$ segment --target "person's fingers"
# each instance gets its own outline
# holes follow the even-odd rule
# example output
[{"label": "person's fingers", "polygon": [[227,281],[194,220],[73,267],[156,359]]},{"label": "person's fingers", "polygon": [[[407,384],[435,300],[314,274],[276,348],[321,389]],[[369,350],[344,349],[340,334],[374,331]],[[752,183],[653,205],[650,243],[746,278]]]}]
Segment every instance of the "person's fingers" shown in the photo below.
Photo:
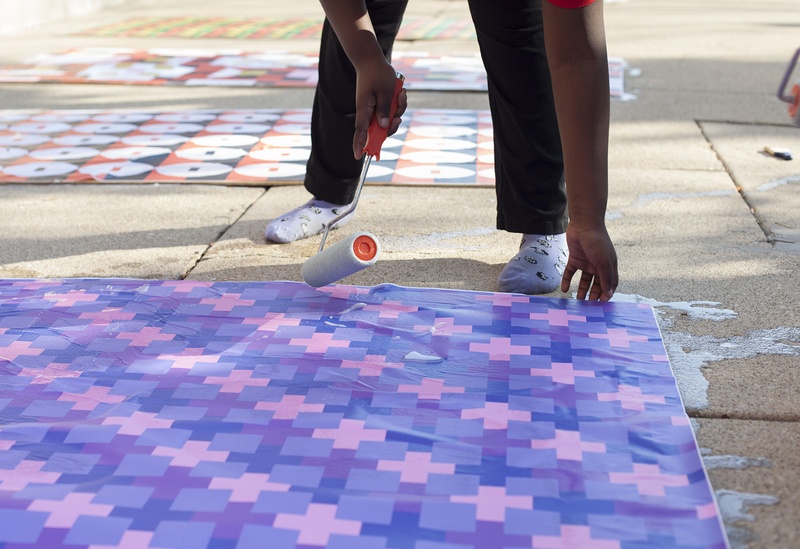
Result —
[{"label": "person's fingers", "polygon": [[355,125],[353,141],[353,151],[355,159],[360,159],[363,154],[363,150],[367,143],[369,126],[376,111],[377,97],[372,91],[359,93],[356,98],[356,107]]},{"label": "person's fingers", "polygon": [[377,118],[379,126],[383,128],[389,128],[391,124],[392,120],[391,121],[392,114],[391,110],[394,91],[393,89],[386,93],[380,93],[377,98],[377,103],[375,111],[375,117]]},{"label": "person's fingers", "polygon": [[396,133],[399,127],[402,122],[402,116],[405,112],[407,108],[407,94],[405,88],[403,88],[398,96],[398,106],[391,123],[389,129],[387,133],[390,136]]},{"label": "person's fingers", "polygon": [[594,276],[584,270],[581,275],[580,281],[578,287],[577,298],[581,300],[585,299],[587,294],[589,291],[592,284],[593,277]]},{"label": "person's fingers", "polygon": [[574,266],[568,263],[566,267],[562,276],[561,287],[561,291],[565,293],[568,292],[573,278],[577,270]]},{"label": "person's fingers", "polygon": [[362,157],[364,149],[366,145],[367,135],[367,131],[356,128],[354,133],[353,144],[353,148],[354,158],[358,160]]},{"label": "person's fingers", "polygon": [[396,112],[394,114],[395,117],[401,117],[405,112],[408,105],[407,90],[403,87],[398,95],[398,103]]},{"label": "person's fingers", "polygon": [[398,117],[395,117],[392,121],[392,123],[387,133],[388,137],[396,133],[399,128],[400,124],[402,123],[402,119]]}]

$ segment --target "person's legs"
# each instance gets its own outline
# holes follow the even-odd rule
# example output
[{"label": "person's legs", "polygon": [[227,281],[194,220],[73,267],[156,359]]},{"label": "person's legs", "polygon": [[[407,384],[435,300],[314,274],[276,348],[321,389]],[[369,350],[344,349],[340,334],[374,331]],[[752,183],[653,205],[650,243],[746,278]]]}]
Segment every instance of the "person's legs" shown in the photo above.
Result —
[{"label": "person's legs", "polygon": [[[304,186],[315,197],[305,204],[273,220],[265,230],[267,240],[284,243],[318,234],[323,231],[326,224],[338,214],[342,207],[353,200],[363,161],[353,159],[352,141],[355,124],[355,70],[326,18],[323,26],[319,58],[319,78],[312,110],[311,131],[311,152],[307,164]],[[367,0],[367,7],[379,42],[386,58],[390,59],[393,44],[400,27],[407,0]],[[336,223],[340,227],[348,221],[349,216]]]},{"label": "person's legs", "polygon": [[519,254],[510,261],[501,275],[498,284],[499,290],[532,294],[550,292],[558,287],[566,261],[567,248],[564,236],[567,223],[566,196],[561,148],[550,77],[545,50],[541,0],[470,0],[469,4],[488,78],[489,98],[494,130],[497,206],[497,229],[524,234]]}]

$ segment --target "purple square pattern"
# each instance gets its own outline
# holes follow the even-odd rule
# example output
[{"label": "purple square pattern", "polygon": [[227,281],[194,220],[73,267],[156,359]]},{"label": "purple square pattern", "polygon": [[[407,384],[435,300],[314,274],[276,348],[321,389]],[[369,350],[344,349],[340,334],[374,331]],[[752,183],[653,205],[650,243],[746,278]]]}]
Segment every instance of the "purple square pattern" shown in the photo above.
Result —
[{"label": "purple square pattern", "polygon": [[688,419],[683,408],[652,310],[644,305],[587,302],[496,293],[413,288],[330,286],[317,290],[295,282],[208,282],[105,279],[35,280],[0,280],[0,547],[130,547],[465,548],[724,548],[725,540],[716,505]]}]

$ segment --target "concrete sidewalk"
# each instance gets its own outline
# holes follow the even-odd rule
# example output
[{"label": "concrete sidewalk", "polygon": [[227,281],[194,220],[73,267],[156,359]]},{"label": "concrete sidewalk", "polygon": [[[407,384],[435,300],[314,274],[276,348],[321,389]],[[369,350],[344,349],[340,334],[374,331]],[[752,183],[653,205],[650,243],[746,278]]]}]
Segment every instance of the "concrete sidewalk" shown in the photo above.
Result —
[{"label": "concrete sidewalk", "polygon": [[[782,161],[759,153],[764,146],[788,148],[800,156],[800,129],[790,126],[785,104],[774,96],[791,54],[800,46],[800,11],[795,0],[761,3],[708,0],[632,0],[606,3],[609,54],[627,60],[626,88],[634,98],[612,103],[611,183],[608,224],[620,258],[621,282],[616,299],[650,303],[655,309],[688,413],[693,419],[733,547],[786,548],[800,546],[800,372],[800,314],[796,294],[800,256],[800,160]],[[0,277],[139,277],[164,279],[231,280],[300,279],[300,265],[318,249],[317,238],[286,245],[266,244],[262,233],[267,221],[307,199],[302,187],[245,188],[190,185],[30,185],[0,185]],[[385,254],[377,265],[345,280],[348,284],[371,285],[386,282],[409,286],[494,290],[498,272],[516,251],[518,237],[494,230],[494,190],[486,189],[370,187],[364,191],[357,215],[346,232],[365,229],[380,236]],[[0,102],[3,108],[144,109],[310,107],[313,90],[2,84]],[[0,64],[22,61],[30,55],[86,46],[237,48],[316,52],[315,40],[271,41],[73,37],[69,33],[133,17],[186,15],[186,3],[176,0],[146,1],[15,36],[0,54]],[[193,1],[191,16],[312,17],[323,13],[315,1],[236,0],[224,2]],[[411,107],[485,109],[489,106],[483,93],[410,93]],[[466,2],[451,0],[411,1],[407,16],[467,16]],[[473,40],[398,43],[398,49],[465,53],[478,51]]]}]

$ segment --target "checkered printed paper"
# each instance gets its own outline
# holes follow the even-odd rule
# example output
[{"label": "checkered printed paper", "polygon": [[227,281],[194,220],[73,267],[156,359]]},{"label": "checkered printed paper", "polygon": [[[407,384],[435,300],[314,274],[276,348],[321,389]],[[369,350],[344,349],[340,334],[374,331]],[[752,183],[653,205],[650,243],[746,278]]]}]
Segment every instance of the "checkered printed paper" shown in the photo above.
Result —
[{"label": "checkered printed paper", "polygon": [[291,282],[210,283],[183,281],[76,279],[72,280],[0,280],[0,545],[7,548],[52,547],[411,548],[722,548],[725,544],[717,510],[687,417],[684,413],[652,311],[649,306],[526,297],[521,295],[410,288],[330,286],[317,290]]},{"label": "checkered printed paper", "polygon": [[[321,17],[280,19],[276,18],[252,18],[136,17],[89,29],[76,34],[90,36],[164,38],[203,38],[252,39],[256,40],[271,39],[319,39],[323,25]],[[409,17],[404,19],[396,40],[419,40],[452,39],[475,40],[475,33],[471,19],[467,17],[449,18],[438,18]]]},{"label": "checkered printed paper", "polygon": [[[23,64],[0,67],[0,82],[37,82],[204,86],[267,87],[315,87],[317,82],[318,55],[314,54],[302,54],[270,51],[250,52],[235,49],[225,50],[179,49],[164,48],[145,50],[136,50],[125,48],[82,48],[54,54],[40,54]],[[405,76],[405,87],[410,90],[468,91],[487,91],[487,77],[479,55],[433,55],[426,52],[407,52],[395,52],[392,59],[394,68]],[[622,98],[624,94],[624,61],[615,58],[609,61],[611,98]]]},{"label": "checkered printed paper", "polygon": [[[230,185],[276,185],[301,183],[304,178],[310,147],[310,109],[267,110],[213,110],[164,112],[45,111],[0,111],[0,182],[13,183],[95,182],[112,183],[220,183]],[[367,184],[494,186],[493,126],[488,111],[422,109],[407,111],[398,133],[384,141],[380,160],[372,164],[367,175]],[[351,136],[342,136],[349,144]]]}]

